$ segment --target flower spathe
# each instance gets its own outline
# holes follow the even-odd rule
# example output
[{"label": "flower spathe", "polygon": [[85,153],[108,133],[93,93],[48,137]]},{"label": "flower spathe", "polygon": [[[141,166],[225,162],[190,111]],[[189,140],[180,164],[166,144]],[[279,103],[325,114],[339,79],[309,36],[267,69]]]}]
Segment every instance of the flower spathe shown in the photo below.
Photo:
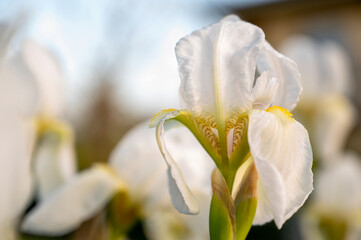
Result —
[{"label": "flower spathe", "polygon": [[235,173],[247,159],[253,163],[258,174],[257,187],[257,209],[253,224],[261,224],[274,219],[279,228],[304,202],[312,190],[312,152],[307,131],[300,123],[295,120],[290,112],[296,105],[301,92],[300,76],[296,66],[291,60],[278,53],[266,42],[264,34],[261,29],[234,16],[228,16],[219,22],[195,32],[177,42],[176,51],[181,81],[180,93],[183,110],[164,110],[155,116],[149,126],[157,126],[156,135],[160,149],[168,165],[169,184],[173,204],[181,213],[196,214],[198,209],[196,200],[185,183],[176,162],[168,152],[164,138],[164,127],[171,119],[180,122],[190,130],[213,159],[225,178],[228,186],[232,191],[233,199],[237,194],[242,178]]}]

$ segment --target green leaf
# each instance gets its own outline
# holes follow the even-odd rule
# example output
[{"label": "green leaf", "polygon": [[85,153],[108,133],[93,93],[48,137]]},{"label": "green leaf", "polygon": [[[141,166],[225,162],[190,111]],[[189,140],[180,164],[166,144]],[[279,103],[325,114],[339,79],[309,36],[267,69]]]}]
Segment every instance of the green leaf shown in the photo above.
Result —
[{"label": "green leaf", "polygon": [[211,203],[209,223],[210,229],[210,236],[211,240],[233,240],[236,230],[236,222],[235,209],[233,200],[231,196],[225,180],[223,176],[217,168],[212,172],[212,185],[213,195]]},{"label": "green leaf", "polygon": [[237,189],[235,198],[236,218],[237,229],[236,234],[236,240],[244,240],[246,237],[252,225],[253,220],[255,216],[257,205],[257,185],[258,175],[255,166],[252,161],[247,168],[243,176],[242,180]]}]

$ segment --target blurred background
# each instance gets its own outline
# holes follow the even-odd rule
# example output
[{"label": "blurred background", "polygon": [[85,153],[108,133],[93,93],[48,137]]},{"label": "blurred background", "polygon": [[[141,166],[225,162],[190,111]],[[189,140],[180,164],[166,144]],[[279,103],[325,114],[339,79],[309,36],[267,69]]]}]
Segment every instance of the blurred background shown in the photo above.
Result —
[{"label": "blurred background", "polygon": [[[179,39],[193,31],[220,20],[225,15],[233,13],[263,29],[267,39],[275,49],[294,59],[299,65],[305,86],[304,96],[295,112],[296,117],[309,129],[315,156],[315,176],[328,166],[328,159],[349,152],[358,157],[361,153],[361,122],[359,117],[361,109],[361,1],[351,0],[308,0],[298,1],[256,0],[146,0],[142,1],[114,0],[43,1],[33,0],[0,0],[0,35],[8,37],[11,28],[11,38],[8,42],[0,41],[0,48],[10,56],[16,56],[21,50],[25,40],[30,39],[49,51],[59,64],[64,85],[64,104],[62,116],[73,128],[78,170],[87,169],[94,163],[107,162],[111,152],[124,134],[137,124],[150,118],[161,109],[179,107],[178,98],[179,79],[174,47]],[[287,222],[281,230],[277,230],[273,222],[262,226],[253,227],[247,239],[319,239],[307,233],[308,223],[302,216],[307,214],[305,210],[299,212]],[[316,220],[315,227],[321,229],[320,239],[359,239],[359,233],[347,235],[346,221],[339,223]],[[312,195],[303,208],[312,210]],[[341,96],[342,100],[329,100],[328,94]],[[339,229],[338,234],[326,234],[328,228]],[[359,218],[350,224],[360,231]],[[144,233],[128,239],[145,239]],[[28,235],[23,239],[48,239]],[[356,211],[361,211],[361,203],[356,203]],[[133,231],[143,231],[141,226],[135,226]],[[81,229],[70,237],[81,235]],[[350,116],[337,122],[343,116]],[[335,128],[335,135],[329,134]],[[332,44],[332,49],[327,48],[328,44]],[[335,143],[329,140],[340,140]],[[320,102],[322,106],[315,107]],[[341,110],[335,107],[341,105]]]}]

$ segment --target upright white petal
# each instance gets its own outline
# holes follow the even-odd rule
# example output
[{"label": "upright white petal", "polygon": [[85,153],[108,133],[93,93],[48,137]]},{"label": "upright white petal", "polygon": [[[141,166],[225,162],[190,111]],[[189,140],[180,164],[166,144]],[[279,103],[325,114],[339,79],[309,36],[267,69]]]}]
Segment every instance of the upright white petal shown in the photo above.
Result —
[{"label": "upright white petal", "polygon": [[0,112],[7,115],[20,116],[31,116],[37,110],[38,104],[37,90],[35,85],[35,81],[31,77],[24,67],[22,67],[22,62],[13,60],[15,61],[0,65]]},{"label": "upright white petal", "polygon": [[103,208],[117,191],[124,187],[116,176],[100,165],[81,173],[66,183],[53,193],[44,199],[27,214],[24,219],[21,226],[21,230],[25,232],[37,235],[52,236],[60,236],[74,230],[84,221],[91,217]]},{"label": "upright white petal", "polygon": [[278,78],[270,78],[268,73],[264,71],[261,75],[256,81],[255,85],[252,91],[251,100],[252,108],[254,109],[258,109],[265,110],[271,105],[274,100],[276,96],[279,85],[279,81],[280,82]]},{"label": "upright white petal", "polygon": [[297,104],[302,91],[300,76],[301,77],[296,64],[290,59],[284,56],[273,49],[271,45],[267,42],[265,42],[262,47],[260,54],[257,60],[257,68],[260,74],[266,70],[271,77],[279,78],[280,82],[279,87],[273,105],[280,106],[292,111]]},{"label": "upright white petal", "polygon": [[[303,204],[312,190],[313,175],[311,170],[312,162],[312,152],[307,132],[302,125],[279,110],[280,112],[271,113],[265,111],[255,110],[250,114],[249,121],[248,137],[251,153],[254,159],[261,183],[264,190],[264,199],[260,198],[259,205],[271,207],[272,214],[278,228],[300,208]],[[256,215],[263,216],[260,212],[262,208],[258,208]],[[263,222],[261,218],[256,221]],[[261,201],[269,201],[265,204]],[[280,206],[283,202],[285,206]]]},{"label": "upright white petal", "polygon": [[37,146],[35,155],[33,163],[34,165],[34,175],[37,184],[38,198],[42,199],[55,190],[64,183],[75,175],[76,171],[76,163],[75,159],[74,152],[73,140],[69,137],[61,136],[55,134],[48,133],[43,136]]},{"label": "upright white petal", "polygon": [[232,15],[217,23],[200,30],[196,31],[182,39],[178,42],[175,50],[178,62],[181,81],[180,92],[182,102],[185,107],[197,115],[206,112],[216,115],[224,115],[236,109],[238,110],[246,104],[250,96],[253,83],[256,65],[256,59],[260,48],[264,41],[264,34],[261,29],[251,24],[242,21]]},{"label": "upright white petal", "polygon": [[337,42],[327,41],[317,41],[305,35],[296,35],[290,37],[283,42],[280,48],[281,51],[296,62],[302,75],[302,83],[304,87],[304,97],[317,96],[321,93],[331,93],[350,94],[352,91],[351,63],[347,54]]},{"label": "upright white petal", "polygon": [[23,46],[23,57],[26,64],[32,74],[34,78],[37,82],[37,86],[39,90],[40,98],[40,109],[41,113],[46,114],[53,116],[58,116],[63,110],[65,98],[64,86],[64,82],[62,78],[62,73],[58,62],[50,52],[31,40],[26,40]]}]

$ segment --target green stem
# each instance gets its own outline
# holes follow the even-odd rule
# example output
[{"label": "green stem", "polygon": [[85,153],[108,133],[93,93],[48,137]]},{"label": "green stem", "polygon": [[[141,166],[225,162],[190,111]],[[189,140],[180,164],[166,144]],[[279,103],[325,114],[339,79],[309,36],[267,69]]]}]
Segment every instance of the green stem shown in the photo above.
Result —
[{"label": "green stem", "polygon": [[231,193],[232,193],[233,183],[234,185],[234,180],[236,175],[237,169],[232,168],[228,165],[227,165],[220,169],[220,170],[223,176],[224,177],[227,184],[228,188],[230,192]]}]

